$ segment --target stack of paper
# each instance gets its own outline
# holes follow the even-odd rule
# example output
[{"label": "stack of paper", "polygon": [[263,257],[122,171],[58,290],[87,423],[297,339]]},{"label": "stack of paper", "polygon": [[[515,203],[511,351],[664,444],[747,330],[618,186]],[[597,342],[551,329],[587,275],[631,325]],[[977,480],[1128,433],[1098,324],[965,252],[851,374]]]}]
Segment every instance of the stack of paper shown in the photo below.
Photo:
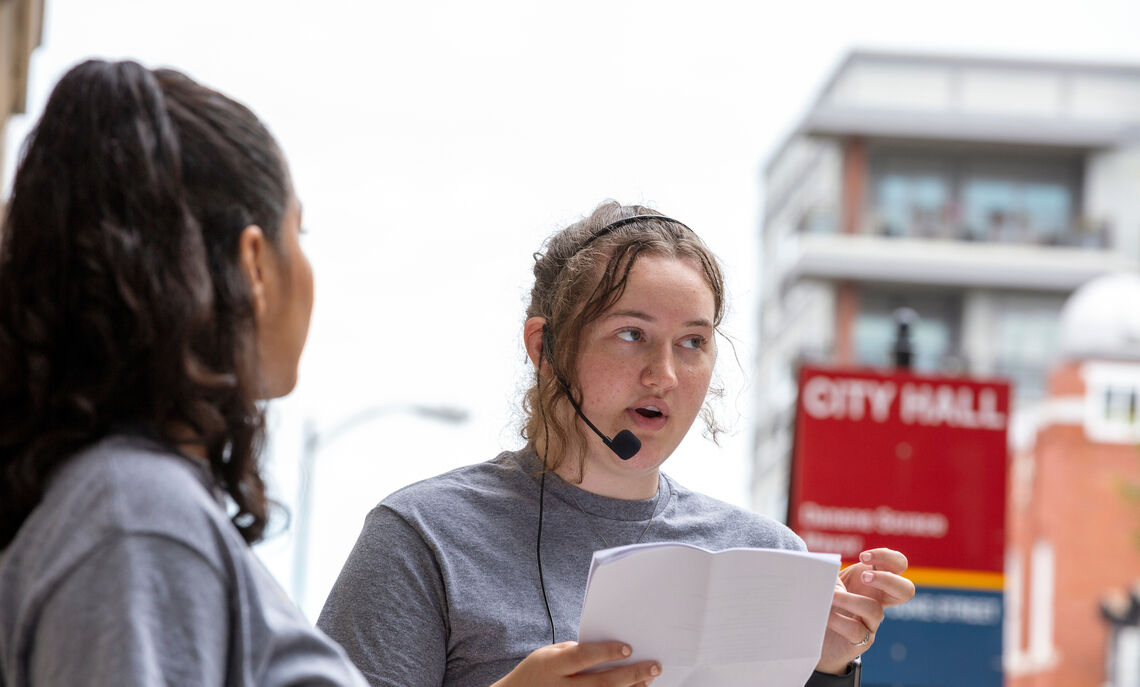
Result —
[{"label": "stack of paper", "polygon": [[714,553],[685,543],[635,544],[594,553],[579,630],[579,642],[619,640],[634,648],[632,657],[606,666],[656,659],[664,668],[653,687],[755,687],[802,687],[818,662],[840,563],[839,555],[764,549],[731,549]]}]

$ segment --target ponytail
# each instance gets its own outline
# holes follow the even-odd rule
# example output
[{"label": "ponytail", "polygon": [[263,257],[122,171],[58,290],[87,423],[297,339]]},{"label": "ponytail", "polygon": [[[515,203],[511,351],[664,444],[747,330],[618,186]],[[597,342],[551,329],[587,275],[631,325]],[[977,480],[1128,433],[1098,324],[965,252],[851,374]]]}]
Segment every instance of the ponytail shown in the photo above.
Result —
[{"label": "ponytail", "polygon": [[[267,500],[256,460],[265,423],[253,395],[258,386],[252,310],[247,286],[237,266],[237,237],[252,222],[277,230],[290,189],[280,152],[266,129],[247,108],[171,70],[153,72],[134,62],[87,61],[71,69],[56,86],[40,120],[24,146],[0,240],[0,548],[4,548],[41,498],[50,474],[78,450],[124,425],[142,428],[170,446],[187,441],[204,445],[212,471],[236,504],[235,523],[249,542],[260,537],[267,519]],[[275,169],[257,182],[243,183],[239,176],[268,166]]]}]

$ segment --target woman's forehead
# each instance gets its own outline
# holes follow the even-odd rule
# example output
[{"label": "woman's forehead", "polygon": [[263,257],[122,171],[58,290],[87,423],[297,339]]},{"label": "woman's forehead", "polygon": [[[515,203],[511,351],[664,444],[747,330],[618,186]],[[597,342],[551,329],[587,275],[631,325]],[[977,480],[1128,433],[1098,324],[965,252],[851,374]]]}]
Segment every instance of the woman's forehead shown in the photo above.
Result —
[{"label": "woman's forehead", "polygon": [[688,320],[711,322],[715,318],[716,298],[708,279],[699,262],[693,258],[670,256],[642,256],[632,265],[622,293],[602,314],[604,318],[617,313],[639,316],[644,319],[655,319],[662,316],[665,311],[675,311]]}]

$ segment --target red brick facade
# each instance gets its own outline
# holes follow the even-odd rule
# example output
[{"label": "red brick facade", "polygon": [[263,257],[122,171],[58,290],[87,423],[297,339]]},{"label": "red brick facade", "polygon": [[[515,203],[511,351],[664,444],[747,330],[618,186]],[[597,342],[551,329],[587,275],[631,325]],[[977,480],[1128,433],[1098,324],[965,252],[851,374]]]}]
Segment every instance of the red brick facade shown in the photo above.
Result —
[{"label": "red brick facade", "polygon": [[[1081,363],[1068,363],[1055,370],[1050,383],[1050,399],[1059,407],[1067,406],[1071,412],[1042,423],[1032,446],[1014,457],[1010,482],[1008,552],[1021,563],[1007,574],[1020,573],[1020,580],[1008,580],[1010,590],[1020,589],[1019,646],[1008,646],[1007,685],[1011,687],[1103,687],[1106,680],[1106,648],[1109,628],[1101,616],[1098,604],[1112,592],[1131,586],[1140,576],[1140,503],[1130,503],[1123,493],[1125,483],[1140,484],[1140,450],[1132,443],[1099,443],[1089,440],[1083,421],[1075,412],[1087,402]],[[1054,561],[1052,602],[1044,613],[1052,615],[1051,656],[1032,650],[1033,625],[1050,622],[1033,603],[1034,547],[1045,541]]]}]

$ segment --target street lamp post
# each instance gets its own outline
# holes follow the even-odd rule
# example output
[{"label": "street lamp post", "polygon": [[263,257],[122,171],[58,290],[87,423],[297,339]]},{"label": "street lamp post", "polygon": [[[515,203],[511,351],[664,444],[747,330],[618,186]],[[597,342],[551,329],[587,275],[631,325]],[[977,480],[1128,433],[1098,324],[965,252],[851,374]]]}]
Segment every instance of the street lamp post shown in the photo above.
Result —
[{"label": "street lamp post", "polygon": [[466,421],[468,414],[464,409],[445,406],[433,406],[401,403],[376,405],[359,412],[332,426],[319,431],[313,418],[306,418],[303,427],[303,439],[298,490],[292,570],[293,599],[298,607],[304,608],[307,581],[313,486],[316,459],[319,451],[341,436],[381,416],[397,412],[406,412],[447,423],[457,424]]}]

